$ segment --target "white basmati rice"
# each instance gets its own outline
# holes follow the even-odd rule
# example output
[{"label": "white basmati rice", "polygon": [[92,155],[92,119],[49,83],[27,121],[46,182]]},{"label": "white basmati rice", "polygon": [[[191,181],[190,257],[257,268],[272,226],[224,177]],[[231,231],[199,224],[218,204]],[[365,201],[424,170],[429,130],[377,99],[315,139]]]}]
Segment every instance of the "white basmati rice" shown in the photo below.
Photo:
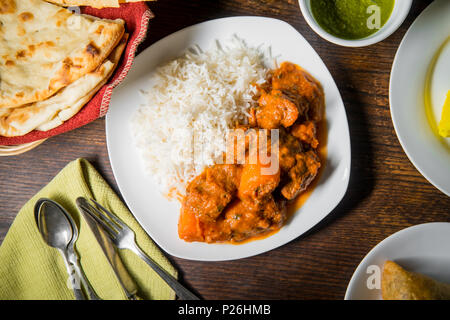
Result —
[{"label": "white basmati rice", "polygon": [[248,47],[241,39],[235,37],[220,44],[216,42],[215,46],[203,52],[199,47],[191,48],[181,57],[159,67],[150,79],[149,89],[143,92],[147,103],[140,107],[132,118],[132,130],[136,145],[140,151],[146,171],[152,176],[160,187],[160,191],[166,195],[185,194],[186,184],[194,177],[201,173],[205,167],[216,163],[226,149],[225,138],[237,121],[245,121],[248,109],[255,103],[252,99],[257,89],[251,84],[264,83],[268,68],[273,64],[269,49]]}]

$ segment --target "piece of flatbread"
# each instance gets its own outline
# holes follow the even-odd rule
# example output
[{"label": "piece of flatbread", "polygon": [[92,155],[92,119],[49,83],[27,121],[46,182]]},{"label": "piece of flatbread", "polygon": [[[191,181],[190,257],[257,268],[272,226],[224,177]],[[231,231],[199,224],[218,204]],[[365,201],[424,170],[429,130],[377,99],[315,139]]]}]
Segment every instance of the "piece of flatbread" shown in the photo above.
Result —
[{"label": "piece of flatbread", "polygon": [[90,6],[95,8],[114,7],[120,7],[120,5],[119,0],[46,0],[46,1],[60,5],[65,6]]},{"label": "piece of flatbread", "polygon": [[120,59],[122,53],[126,45],[126,42],[128,38],[128,34],[125,34],[121,42],[118,46],[113,52],[109,58],[110,61],[114,62],[114,66],[109,75],[103,80],[86,96],[81,99],[73,105],[63,109],[54,116],[54,118],[38,126],[35,130],[42,131],[47,131],[57,127],[65,122],[75,115],[101,88],[108,80],[113,73]]},{"label": "piece of flatbread", "polygon": [[103,62],[120,40],[124,32],[124,20],[109,20],[77,14],[59,6],[40,0],[0,0],[0,108],[13,108],[45,99],[86,74],[94,70]]},{"label": "piece of flatbread", "polygon": [[50,2],[64,6],[90,6],[95,8],[116,7],[120,7],[120,3],[140,2],[147,1],[157,1],[155,0],[45,0],[49,2]]},{"label": "piece of flatbread", "polygon": [[424,275],[406,270],[396,263],[392,261],[386,261],[383,269],[381,285],[382,293],[382,298],[385,300],[450,300],[450,284],[441,283],[431,278]]},{"label": "piece of flatbread", "polygon": [[61,90],[53,96],[46,100],[33,103],[29,105],[21,107],[9,109],[0,109],[0,135],[11,137],[23,135],[35,129],[42,131],[46,131],[55,128],[76,114],[97,92],[107,81],[112,74],[120,59],[120,57],[126,45],[128,35],[126,33],[122,40],[109,56],[107,60],[93,72],[87,74]]}]

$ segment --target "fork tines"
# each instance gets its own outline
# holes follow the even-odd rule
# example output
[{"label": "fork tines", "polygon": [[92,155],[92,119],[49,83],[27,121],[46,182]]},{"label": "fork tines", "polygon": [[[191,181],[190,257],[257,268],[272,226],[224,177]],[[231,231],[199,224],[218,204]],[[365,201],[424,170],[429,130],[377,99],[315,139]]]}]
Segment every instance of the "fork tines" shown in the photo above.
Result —
[{"label": "fork tines", "polygon": [[88,200],[80,196],[77,200],[79,207],[86,211],[89,215],[93,218],[109,233],[111,237],[115,237],[126,225],[116,216],[97,202],[91,198],[91,200],[95,205],[90,204]]}]

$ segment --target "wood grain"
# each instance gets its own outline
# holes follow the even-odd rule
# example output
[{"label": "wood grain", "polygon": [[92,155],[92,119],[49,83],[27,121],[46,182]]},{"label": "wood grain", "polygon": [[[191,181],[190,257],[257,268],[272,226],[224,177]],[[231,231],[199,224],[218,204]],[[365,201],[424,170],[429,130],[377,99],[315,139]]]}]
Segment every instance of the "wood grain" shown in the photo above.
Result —
[{"label": "wood grain", "polygon": [[[208,1],[161,0],[148,4],[156,16],[150,23],[148,35],[140,50],[175,31],[193,24],[215,18],[239,15],[257,15],[281,19],[289,23],[307,39],[322,58],[332,74],[343,97],[350,128],[352,152],[351,178],[347,194],[335,210],[323,221],[307,234],[279,248],[257,256],[236,261],[220,262],[198,262],[169,257],[180,271],[183,281],[205,299],[342,299],[351,276],[358,264],[371,248],[389,235],[406,227],[426,222],[449,221],[450,199],[425,180],[409,161],[397,139],[390,116],[388,91],[390,70],[398,46],[409,25],[431,1],[414,1],[411,12],[402,27],[383,42],[364,48],[347,48],[336,46],[321,39],[308,27],[299,10],[298,2],[294,0],[227,0]],[[91,161],[110,184],[117,191],[108,158],[105,139],[105,119],[100,119],[90,124],[68,133],[49,139],[34,150],[18,156],[0,158],[0,242],[4,238],[20,207],[53,178],[70,161],[82,156]]]}]

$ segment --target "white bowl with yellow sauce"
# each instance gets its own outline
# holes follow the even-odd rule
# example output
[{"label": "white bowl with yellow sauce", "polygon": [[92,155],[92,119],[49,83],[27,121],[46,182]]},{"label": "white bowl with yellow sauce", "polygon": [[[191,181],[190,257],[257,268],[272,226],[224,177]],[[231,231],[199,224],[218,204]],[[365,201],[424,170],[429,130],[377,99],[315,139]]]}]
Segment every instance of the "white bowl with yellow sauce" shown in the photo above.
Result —
[{"label": "white bowl with yellow sauce", "polygon": [[389,94],[391,115],[397,136],[405,152],[418,171],[431,183],[445,194],[450,196],[450,138],[445,138],[439,135],[438,126],[447,93],[450,88],[450,0],[435,0],[421,14],[412,25],[406,34],[396,54],[391,73]]}]

